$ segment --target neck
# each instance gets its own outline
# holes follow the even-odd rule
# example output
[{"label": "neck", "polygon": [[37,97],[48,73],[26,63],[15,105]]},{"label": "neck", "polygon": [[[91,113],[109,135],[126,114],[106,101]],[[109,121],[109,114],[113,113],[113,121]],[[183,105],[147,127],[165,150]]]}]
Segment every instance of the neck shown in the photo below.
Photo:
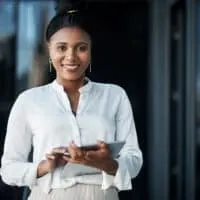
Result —
[{"label": "neck", "polygon": [[77,80],[62,80],[56,79],[58,83],[62,85],[63,86],[65,91],[68,93],[74,93],[78,91],[80,87],[82,87],[84,84],[85,78],[84,76],[82,77]]}]

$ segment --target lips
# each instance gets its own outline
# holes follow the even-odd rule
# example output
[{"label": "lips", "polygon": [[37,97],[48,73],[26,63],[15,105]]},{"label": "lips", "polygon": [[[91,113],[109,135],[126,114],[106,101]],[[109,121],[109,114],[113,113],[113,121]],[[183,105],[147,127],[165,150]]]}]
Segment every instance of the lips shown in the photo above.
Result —
[{"label": "lips", "polygon": [[66,70],[69,71],[74,71],[78,68],[79,68],[80,65],[76,64],[69,64],[61,66]]}]

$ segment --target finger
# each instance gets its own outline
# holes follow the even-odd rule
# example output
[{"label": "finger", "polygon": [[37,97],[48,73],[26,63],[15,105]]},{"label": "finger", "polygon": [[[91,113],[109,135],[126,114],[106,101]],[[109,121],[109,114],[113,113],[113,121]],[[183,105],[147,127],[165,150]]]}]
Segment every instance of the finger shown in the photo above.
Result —
[{"label": "finger", "polygon": [[85,155],[85,158],[88,160],[90,160],[94,158],[95,156],[95,151],[87,151]]},{"label": "finger", "polygon": [[75,149],[73,147],[69,146],[68,151],[71,157],[71,158],[75,159],[77,157],[77,153]]},{"label": "finger", "polygon": [[65,162],[74,163],[80,163],[78,161],[73,159],[73,158],[67,156],[63,156],[63,160],[67,161]]},{"label": "finger", "polygon": [[70,157],[68,156],[62,156],[62,159],[67,162],[69,162]]},{"label": "finger", "polygon": [[82,150],[77,146],[73,140],[72,141],[69,146],[72,150],[73,148],[73,152],[74,150],[77,156],[82,156]]},{"label": "finger", "polygon": [[97,145],[101,147],[102,146],[106,146],[106,143],[103,141],[97,141]]},{"label": "finger", "polygon": [[67,147],[56,147],[58,148],[53,148],[52,153],[53,154],[63,154],[67,151]]},{"label": "finger", "polygon": [[68,152],[64,152],[64,154],[62,155],[69,156],[70,158],[70,153]]},{"label": "finger", "polygon": [[75,152],[74,148],[69,145],[68,150],[69,153],[71,157],[74,157],[75,156]]},{"label": "finger", "polygon": [[74,144],[70,144],[69,147],[75,149],[76,150],[80,148]]},{"label": "finger", "polygon": [[50,160],[55,160],[55,156],[51,154],[46,154],[46,158]]},{"label": "finger", "polygon": [[74,146],[72,147],[76,147],[77,146],[74,140],[72,140],[69,145]]},{"label": "finger", "polygon": [[102,152],[98,150],[99,151],[87,151],[86,156],[86,158],[92,160],[90,159],[95,159],[101,157],[102,156]]},{"label": "finger", "polygon": [[102,141],[98,141],[97,144],[97,145],[101,151],[104,150],[108,151],[107,150],[109,149],[107,144],[106,143]]},{"label": "finger", "polygon": [[68,149],[68,151],[72,158],[74,158],[74,159],[82,156],[83,154],[81,150],[79,149],[81,148],[75,147],[74,147],[70,145]]},{"label": "finger", "polygon": [[68,162],[64,159],[63,158],[62,156],[57,162],[59,166],[60,164],[61,166],[66,164]]},{"label": "finger", "polygon": [[88,151],[87,153],[87,157],[85,157],[89,160],[98,160],[106,157],[110,157],[110,155],[109,151],[105,149],[100,149],[102,150],[94,151]]}]

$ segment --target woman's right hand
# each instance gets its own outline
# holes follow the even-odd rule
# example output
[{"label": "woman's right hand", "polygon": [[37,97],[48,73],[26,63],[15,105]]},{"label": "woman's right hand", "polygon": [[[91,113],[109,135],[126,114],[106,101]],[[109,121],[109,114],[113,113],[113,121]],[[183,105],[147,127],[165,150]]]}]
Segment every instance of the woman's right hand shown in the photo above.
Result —
[{"label": "woman's right hand", "polygon": [[52,154],[46,154],[46,160],[42,160],[39,164],[37,170],[37,178],[41,177],[48,173],[53,171],[53,170],[59,166],[62,166],[66,164],[67,162],[67,161],[63,159],[63,153],[67,151],[67,148],[65,147],[57,147],[59,148],[54,148],[51,153]]}]

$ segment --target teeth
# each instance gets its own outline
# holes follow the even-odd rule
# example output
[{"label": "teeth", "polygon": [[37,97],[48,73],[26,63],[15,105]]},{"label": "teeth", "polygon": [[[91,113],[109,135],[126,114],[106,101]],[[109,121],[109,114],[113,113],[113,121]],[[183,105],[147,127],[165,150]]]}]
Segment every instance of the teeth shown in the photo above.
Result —
[{"label": "teeth", "polygon": [[79,65],[74,65],[72,66],[64,66],[63,65],[64,69],[68,70],[72,70],[77,68],[78,66]]}]

